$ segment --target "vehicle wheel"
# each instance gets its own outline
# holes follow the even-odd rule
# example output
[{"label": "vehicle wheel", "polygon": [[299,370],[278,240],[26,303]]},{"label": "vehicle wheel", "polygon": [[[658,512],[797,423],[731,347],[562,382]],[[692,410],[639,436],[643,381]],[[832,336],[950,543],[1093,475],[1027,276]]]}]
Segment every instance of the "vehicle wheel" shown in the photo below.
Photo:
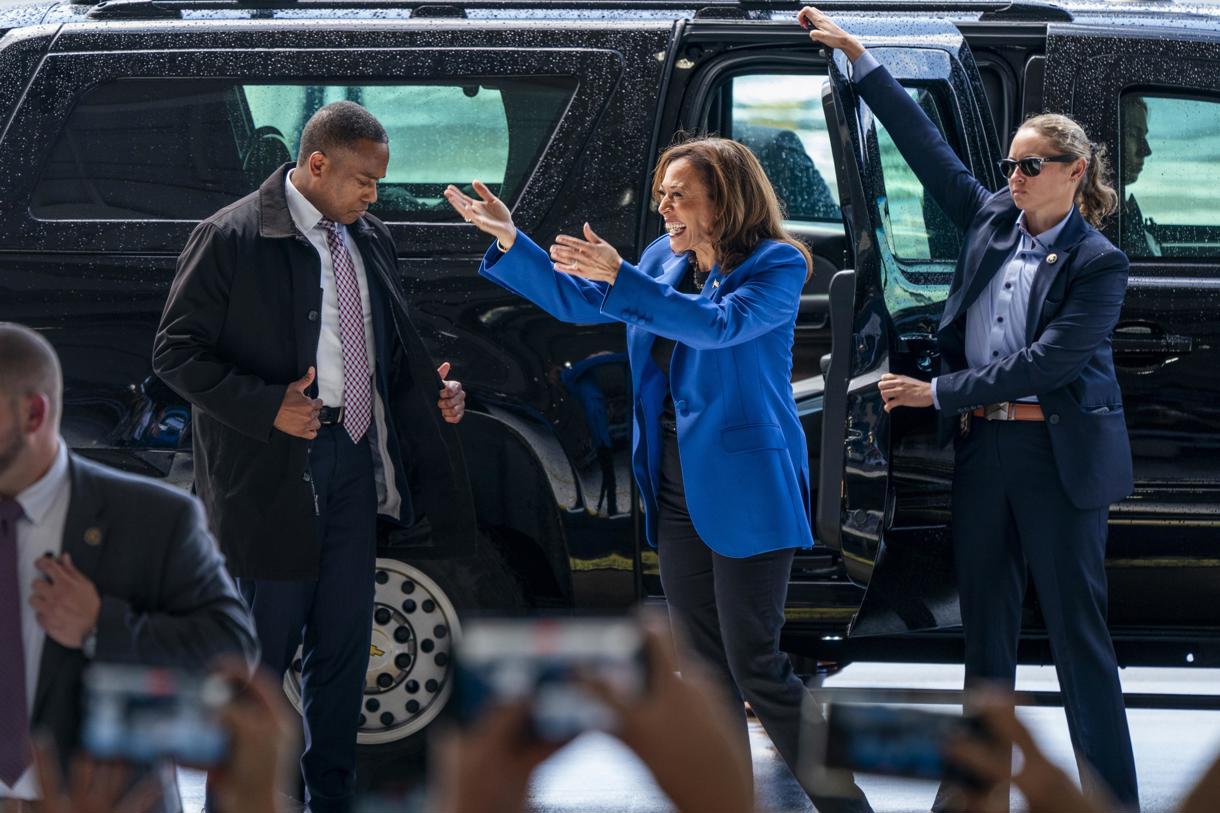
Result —
[{"label": "vehicle wheel", "polygon": [[[410,778],[406,772],[419,765],[426,729],[442,711],[451,691],[452,647],[461,632],[461,614],[470,610],[514,610],[524,605],[521,587],[498,553],[484,540],[474,556],[457,559],[423,559],[408,562],[386,556],[377,557],[371,643],[358,738],[358,784],[362,789],[404,785]],[[299,653],[284,677],[284,690],[296,711],[301,712],[301,662]]]}]

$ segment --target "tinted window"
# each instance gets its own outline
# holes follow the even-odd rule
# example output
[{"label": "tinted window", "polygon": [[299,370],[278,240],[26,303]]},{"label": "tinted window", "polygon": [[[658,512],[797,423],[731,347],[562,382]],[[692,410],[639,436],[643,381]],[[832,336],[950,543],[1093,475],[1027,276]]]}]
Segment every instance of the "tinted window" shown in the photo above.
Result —
[{"label": "tinted window", "polygon": [[[961,235],[936,202],[929,196],[880,121],[875,119],[882,193],[878,203],[890,251],[898,260],[951,262],[955,260],[961,248]],[[943,133],[944,126],[932,94],[927,91],[908,88],[908,92]]]},{"label": "tinted window", "polygon": [[365,105],[384,124],[390,137],[391,161],[373,213],[389,221],[424,221],[457,219],[440,194],[447,183],[462,185],[477,177],[510,202],[515,199],[557,125],[576,84],[573,80],[534,78],[526,80],[471,80],[467,83],[360,86],[238,84],[230,80],[120,80],[94,87],[76,106],[44,166],[30,203],[33,215],[43,219],[155,219],[198,220],[257,188],[279,165],[294,158],[304,123],[322,104],[345,99]]},{"label": "tinted window", "polygon": [[821,80],[808,75],[788,74],[759,74],[734,78],[731,82],[732,111],[729,136],[750,148],[759,159],[784,207],[788,219],[798,221],[840,221],[834,166],[821,99]]},{"label": "tinted window", "polygon": [[1136,94],[1124,94],[1120,110],[1122,139],[1118,170],[1121,201],[1120,240],[1123,250],[1132,257],[1220,257],[1220,100]]}]

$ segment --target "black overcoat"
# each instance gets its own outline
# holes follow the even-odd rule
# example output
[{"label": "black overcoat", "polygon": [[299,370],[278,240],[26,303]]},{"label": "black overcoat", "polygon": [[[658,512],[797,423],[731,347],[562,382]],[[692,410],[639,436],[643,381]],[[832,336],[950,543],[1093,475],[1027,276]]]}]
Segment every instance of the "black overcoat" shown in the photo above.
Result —
[{"label": "black overcoat", "polygon": [[[153,367],[162,380],[192,404],[195,485],[234,576],[279,579],[316,579],[321,555],[315,519],[316,505],[308,464],[310,441],[280,433],[273,425],[287,387],[316,365],[322,303],[320,258],[292,221],[283,185],[291,164],[285,164],[252,193],[198,224],[182,253],[153,347]],[[454,428],[442,420],[437,404],[440,386],[435,367],[411,322],[399,282],[394,244],[383,222],[366,213],[349,228],[366,268],[375,341],[375,383],[386,410],[388,458],[402,497],[399,515],[381,519],[405,528],[427,517],[435,545],[466,551],[476,531],[473,504],[461,448]]]}]

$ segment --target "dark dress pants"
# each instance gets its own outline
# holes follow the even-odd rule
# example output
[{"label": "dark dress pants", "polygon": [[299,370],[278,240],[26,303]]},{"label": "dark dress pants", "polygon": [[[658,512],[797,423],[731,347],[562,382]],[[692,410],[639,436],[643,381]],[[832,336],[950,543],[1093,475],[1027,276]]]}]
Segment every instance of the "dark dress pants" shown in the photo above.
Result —
[{"label": "dark dress pants", "polygon": [[[688,512],[675,433],[664,431],[658,499],[658,545],[660,573],[670,615],[686,651],[679,651],[680,664],[700,663],[723,688],[732,715],[740,721],[740,733],[748,748],[748,733],[742,698],[747,700],[790,770],[796,774],[802,703],[808,692],[779,645],[794,549],[780,550],[744,558],[729,558],[713,552],[697,535]],[[850,783],[844,796],[827,794],[818,788],[803,786],[820,813],[863,813],[871,809],[861,789]],[[756,510],[750,506],[741,506],[743,511]]]},{"label": "dark dress pants", "polygon": [[299,645],[303,645],[302,678],[305,738],[301,766],[311,813],[345,813],[352,808],[356,764],[356,740],[369,654],[374,589],[376,496],[369,437],[355,445],[342,425],[324,426],[310,449],[310,470],[317,498],[321,561],[317,581],[289,581],[262,579],[238,579],[239,588],[252,613],[262,649],[262,664],[275,676],[289,668]]},{"label": "dark dress pants", "polygon": [[[983,682],[1013,688],[1027,570],[1034,583],[1045,620],[1072,741],[1079,760],[1087,764],[1120,804],[1129,809],[1138,809],[1138,790],[1133,753],[1115,655],[1107,624],[1107,583],[1104,569],[1108,508],[1081,510],[1072,504],[1062,486],[1045,423],[974,420],[969,436],[958,443],[952,497],[952,530],[965,636],[966,686]],[[1088,771],[1081,770],[1086,791],[1092,782]]]}]

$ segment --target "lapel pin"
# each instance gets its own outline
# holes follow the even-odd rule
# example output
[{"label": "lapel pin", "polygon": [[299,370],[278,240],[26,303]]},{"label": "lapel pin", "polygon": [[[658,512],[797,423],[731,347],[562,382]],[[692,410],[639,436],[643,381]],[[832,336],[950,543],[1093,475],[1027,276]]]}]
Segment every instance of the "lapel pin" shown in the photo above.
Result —
[{"label": "lapel pin", "polygon": [[1057,253],[1051,253],[1047,256],[1046,261],[1047,263],[1052,265],[1056,263],[1058,259]]},{"label": "lapel pin", "polygon": [[92,546],[97,546],[101,544],[103,537],[101,529],[97,527],[89,527],[84,534],[83,539],[86,544]]},{"label": "lapel pin", "polygon": [[720,284],[719,280],[713,280],[712,285],[713,288],[718,288]]}]

